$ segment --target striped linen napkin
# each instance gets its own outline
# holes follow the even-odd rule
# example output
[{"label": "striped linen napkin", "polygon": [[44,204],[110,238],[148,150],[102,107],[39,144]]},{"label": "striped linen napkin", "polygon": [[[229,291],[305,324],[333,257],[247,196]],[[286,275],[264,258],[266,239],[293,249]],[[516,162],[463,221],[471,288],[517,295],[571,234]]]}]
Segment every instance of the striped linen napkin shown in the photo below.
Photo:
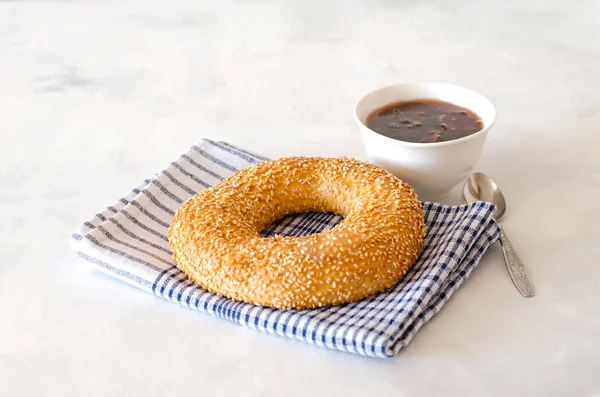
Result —
[{"label": "striped linen napkin", "polygon": [[[408,344],[419,328],[437,312],[473,270],[484,253],[499,238],[499,229],[492,217],[495,207],[482,202],[461,206],[445,206],[433,203],[423,203],[427,228],[425,245],[418,261],[400,283],[385,292],[350,304],[310,310],[278,310],[231,300],[205,291],[190,280],[175,266],[166,235],[174,212],[182,202],[197,192],[217,183],[235,172],[266,159],[223,142],[215,142],[203,139],[164,169],[76,229],[71,238],[71,245],[78,255],[101,270],[140,289],[199,311],[214,315],[251,328],[296,339],[321,346],[357,354],[380,357],[392,357]],[[278,234],[300,236],[331,229],[342,219],[337,215],[325,213],[309,213],[284,217],[263,231],[264,235]]]}]

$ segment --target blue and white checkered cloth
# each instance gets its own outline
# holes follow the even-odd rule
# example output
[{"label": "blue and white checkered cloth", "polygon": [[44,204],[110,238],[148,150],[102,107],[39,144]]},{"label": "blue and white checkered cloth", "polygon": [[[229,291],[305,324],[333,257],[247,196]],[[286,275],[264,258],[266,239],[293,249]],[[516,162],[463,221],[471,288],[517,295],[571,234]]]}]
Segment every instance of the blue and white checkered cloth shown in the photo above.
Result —
[{"label": "blue and white checkered cloth", "polygon": [[[391,357],[408,344],[419,328],[439,310],[475,267],[484,253],[499,238],[499,229],[492,216],[495,207],[481,202],[466,206],[445,206],[433,203],[424,203],[427,237],[419,260],[400,283],[386,292],[360,301],[339,306],[310,310],[278,310],[231,300],[205,291],[190,280],[175,266],[166,235],[174,212],[182,202],[197,192],[217,183],[235,172],[265,159],[225,143],[201,140],[186,153],[144,183],[76,229],[71,240],[73,249],[84,259],[111,275],[146,291],[196,310],[211,314],[254,329],[285,336],[321,346],[363,355],[382,357]],[[300,215],[290,215],[278,221],[265,230],[263,234],[304,235],[330,229],[340,221],[340,216],[324,213],[311,213]]]}]

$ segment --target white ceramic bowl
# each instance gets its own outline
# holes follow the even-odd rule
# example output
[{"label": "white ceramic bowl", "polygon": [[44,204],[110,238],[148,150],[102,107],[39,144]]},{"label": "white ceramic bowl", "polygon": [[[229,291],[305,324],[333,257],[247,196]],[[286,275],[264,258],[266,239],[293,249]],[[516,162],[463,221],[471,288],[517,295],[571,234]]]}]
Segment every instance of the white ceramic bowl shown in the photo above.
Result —
[{"label": "white ceramic bowl", "polygon": [[[354,116],[359,126],[369,161],[384,168],[412,186],[421,200],[439,201],[445,198],[455,186],[463,182],[472,172],[479,159],[489,130],[495,122],[496,112],[492,103],[482,95],[469,89],[454,85],[442,83],[404,83],[378,89],[366,95],[357,102],[354,109]],[[435,99],[451,103],[470,110],[479,116],[483,122],[483,129],[466,137],[450,141],[433,143],[412,143],[393,139],[377,133],[366,126],[366,119],[376,109],[395,102],[415,100],[420,99]]]}]

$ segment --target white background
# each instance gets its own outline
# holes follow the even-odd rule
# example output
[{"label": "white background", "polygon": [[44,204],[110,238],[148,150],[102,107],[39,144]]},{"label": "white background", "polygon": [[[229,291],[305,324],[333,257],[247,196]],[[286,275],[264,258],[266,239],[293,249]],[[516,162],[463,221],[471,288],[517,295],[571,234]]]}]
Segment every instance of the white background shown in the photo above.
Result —
[{"label": "white background", "polygon": [[[190,395],[207,396],[427,396],[600,396],[600,3],[596,1],[345,1],[229,2],[117,0],[111,1],[0,1],[0,393],[4,396],[140,396]],[[489,252],[469,279],[398,357],[388,360],[362,358],[252,331],[163,301],[96,272],[69,250],[68,237],[77,225],[165,165],[200,137],[224,140],[268,156],[311,155],[366,157],[351,114],[353,103],[367,91],[391,83],[420,80],[441,81],[464,85],[488,96],[497,107],[499,121],[491,131],[478,169],[491,175],[504,190],[509,207],[503,224],[529,271],[538,296],[524,300],[513,287],[497,246]]]}]

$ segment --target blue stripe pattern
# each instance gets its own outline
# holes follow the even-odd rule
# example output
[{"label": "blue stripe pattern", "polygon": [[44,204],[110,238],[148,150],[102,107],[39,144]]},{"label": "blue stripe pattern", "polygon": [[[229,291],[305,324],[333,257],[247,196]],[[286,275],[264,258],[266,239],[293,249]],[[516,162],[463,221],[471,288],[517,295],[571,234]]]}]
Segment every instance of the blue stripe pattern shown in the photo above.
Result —
[{"label": "blue stripe pattern", "polygon": [[[279,310],[233,301],[205,291],[190,280],[174,265],[166,236],[172,215],[182,201],[239,170],[267,159],[223,142],[201,140],[167,167],[129,192],[104,211],[92,217],[74,231],[70,244],[80,257],[119,279],[160,297],[250,328],[295,339],[324,347],[367,356],[392,357],[408,344],[420,327],[439,311],[452,294],[470,274],[486,251],[499,238],[499,227],[493,219],[494,206],[482,202],[460,206],[445,206],[433,203],[423,203],[427,232],[425,244],[417,263],[398,284],[385,292],[353,303],[311,310]],[[341,221],[341,216],[329,213],[308,213],[283,217],[265,229],[261,234],[266,238],[279,234],[290,236],[302,236],[331,229]]]}]

